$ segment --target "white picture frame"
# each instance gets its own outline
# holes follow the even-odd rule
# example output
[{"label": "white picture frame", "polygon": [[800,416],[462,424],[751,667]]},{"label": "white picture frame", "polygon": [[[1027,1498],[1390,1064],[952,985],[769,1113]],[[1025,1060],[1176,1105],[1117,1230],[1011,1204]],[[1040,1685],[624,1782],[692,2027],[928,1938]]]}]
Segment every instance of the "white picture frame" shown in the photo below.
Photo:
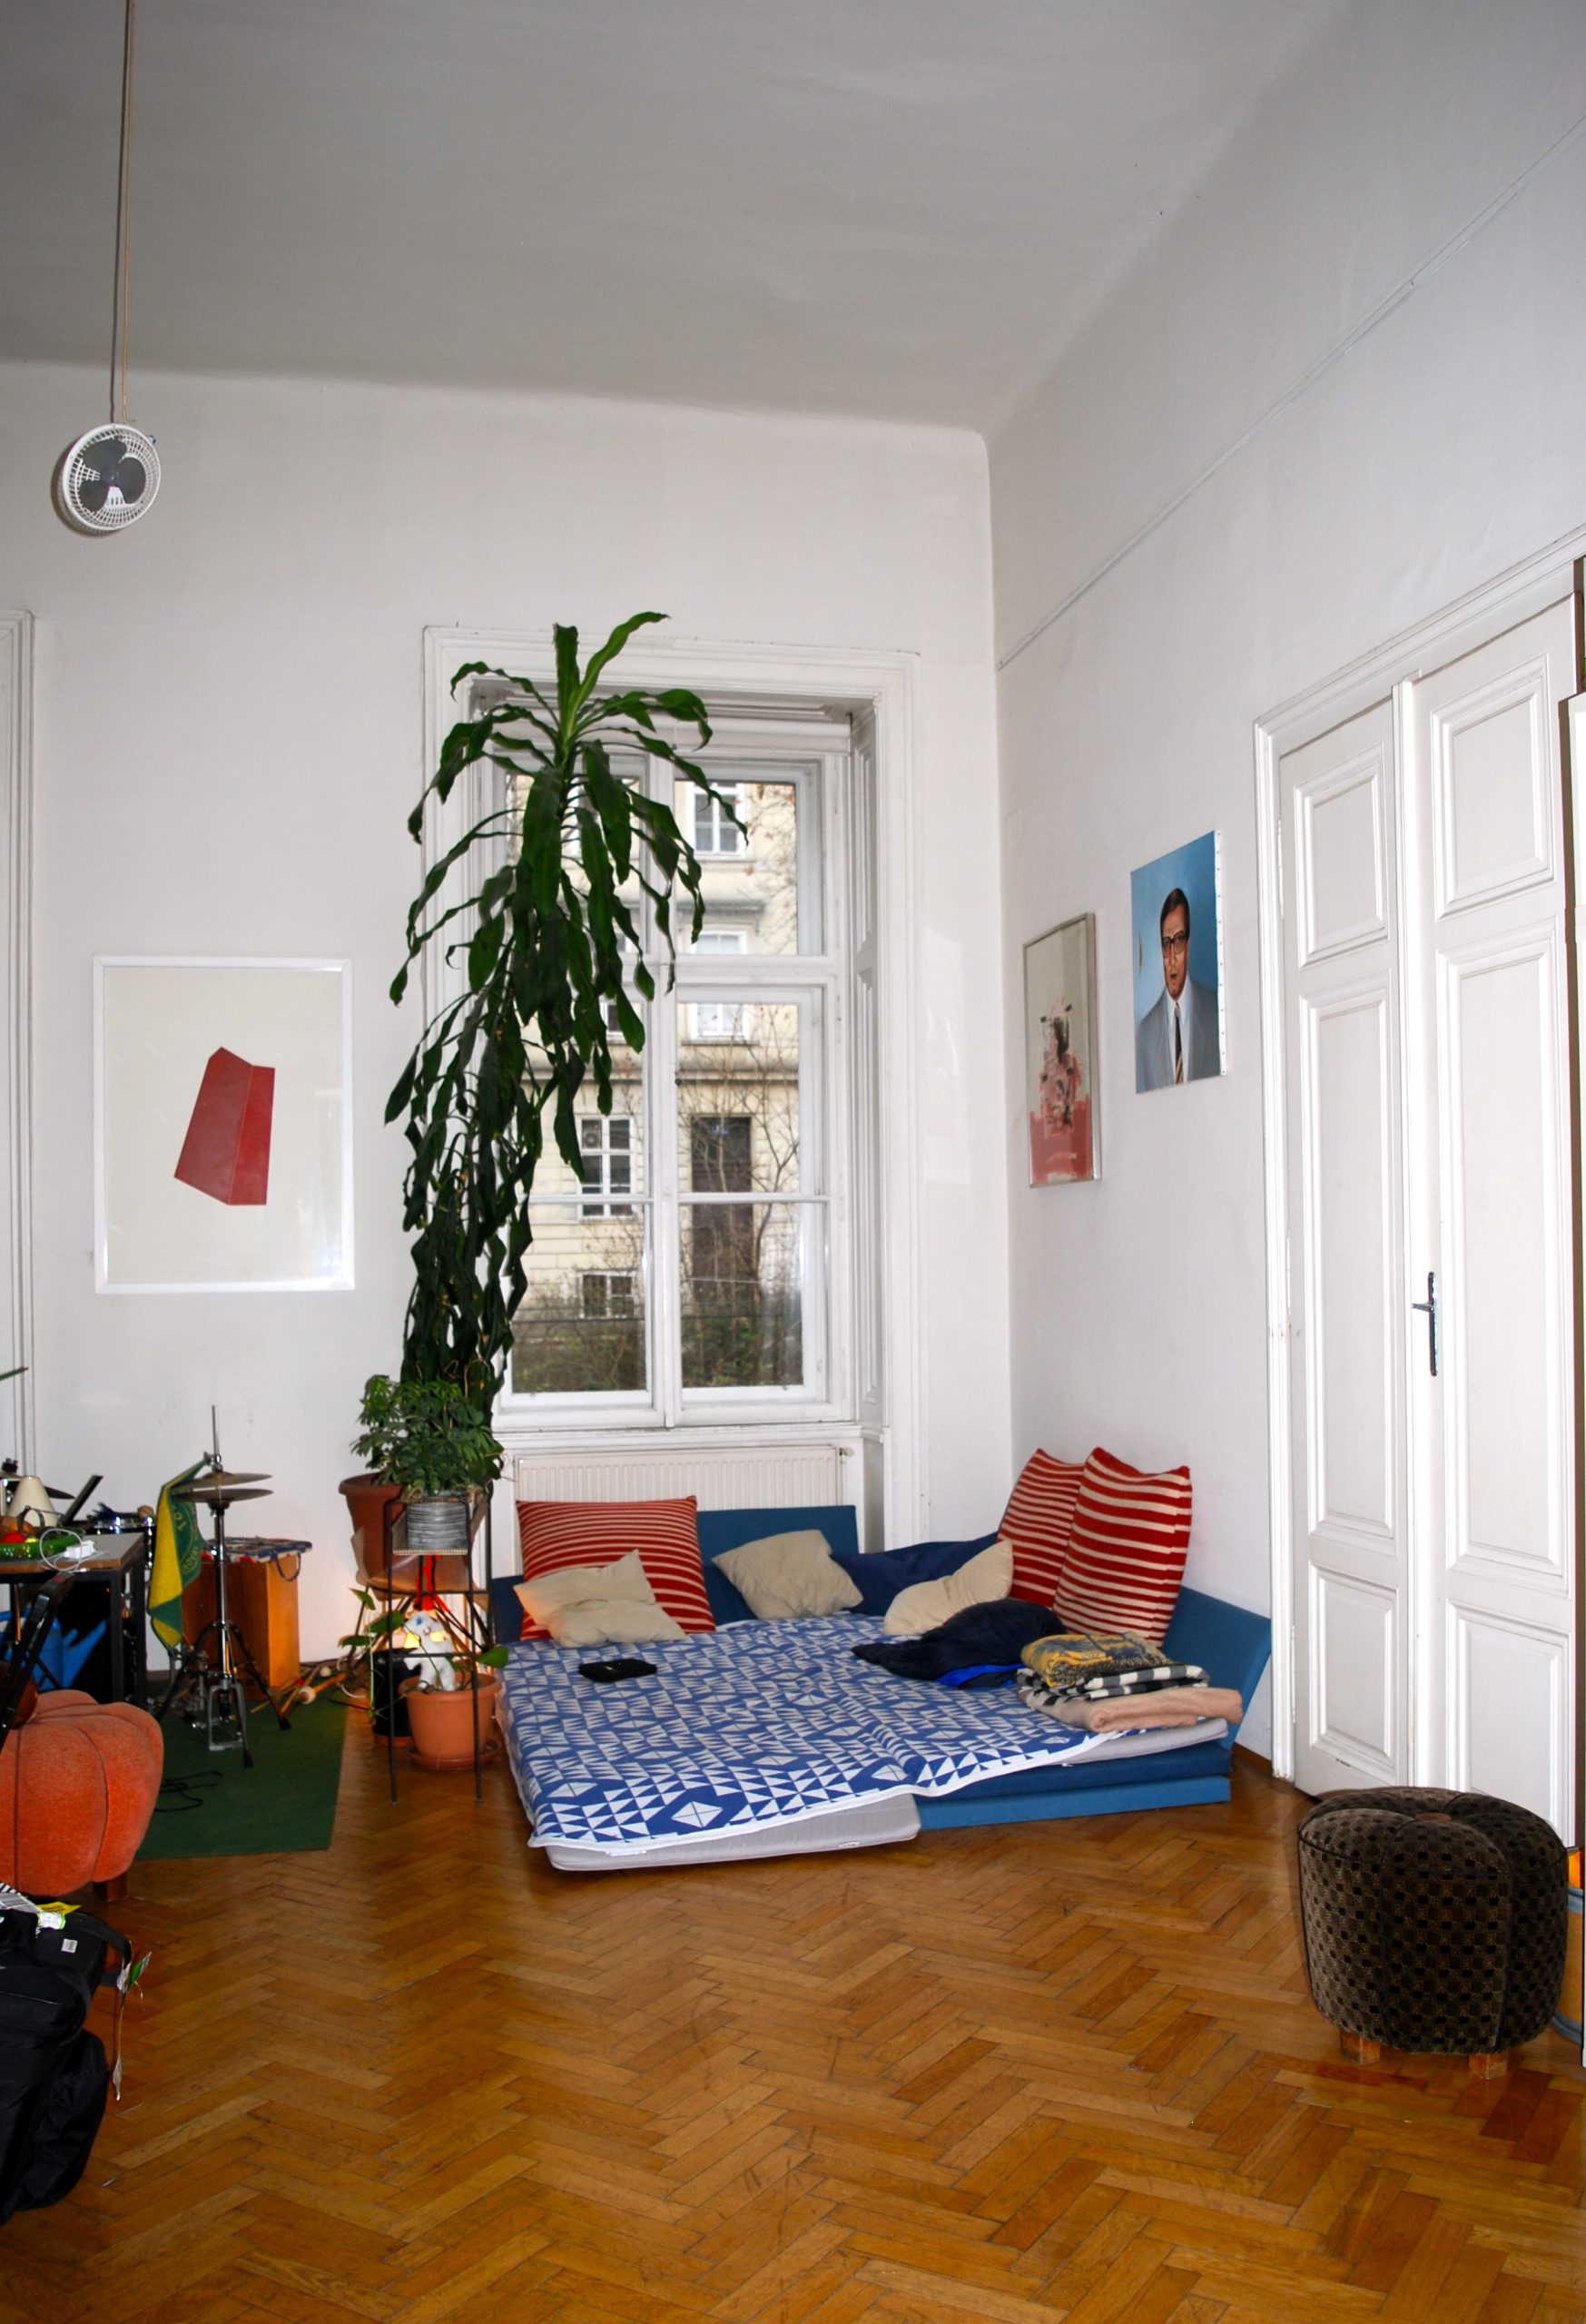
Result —
[{"label": "white picture frame", "polygon": [[[351,1071],[351,963],[346,960],[105,956],[94,960],[95,1286],[103,1294],[347,1290],[354,1284]],[[263,1125],[253,1135],[254,1171],[242,1190],[222,1193],[178,1177],[198,1115],[200,1092],[218,1051],[263,1091]]]},{"label": "white picture frame", "polygon": [[[1227,1073],[1220,835],[1213,830],[1133,871],[1130,875],[1134,1033],[1137,1095],[1223,1077]],[[1184,1069],[1176,1072],[1176,1040]]]},{"label": "white picture frame", "polygon": [[1101,1176],[1098,1102],[1095,915],[1085,912],[1050,929],[1024,946],[1025,1106],[1029,1187],[1092,1182]]}]

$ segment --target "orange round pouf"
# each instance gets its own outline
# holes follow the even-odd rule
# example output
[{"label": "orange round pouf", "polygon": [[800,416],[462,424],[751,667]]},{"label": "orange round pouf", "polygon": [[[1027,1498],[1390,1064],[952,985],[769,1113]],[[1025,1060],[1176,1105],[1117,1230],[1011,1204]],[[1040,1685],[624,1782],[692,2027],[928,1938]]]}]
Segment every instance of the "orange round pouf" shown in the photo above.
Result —
[{"label": "orange round pouf", "polygon": [[76,1689],[42,1695],[29,1721],[12,1731],[0,1752],[0,1879],[36,1898],[64,1896],[90,1884],[118,1878],[129,1869],[149,1826],[162,1779],[163,1750],[160,1725],[150,1714],[130,1704],[101,1704]]}]

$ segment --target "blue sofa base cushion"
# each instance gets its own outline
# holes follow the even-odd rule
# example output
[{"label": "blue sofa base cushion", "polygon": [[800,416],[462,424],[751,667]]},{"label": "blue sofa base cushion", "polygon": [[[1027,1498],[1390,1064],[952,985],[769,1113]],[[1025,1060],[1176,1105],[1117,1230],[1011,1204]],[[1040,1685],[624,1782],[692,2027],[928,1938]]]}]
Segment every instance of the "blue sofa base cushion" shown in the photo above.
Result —
[{"label": "blue sofa base cushion", "polygon": [[1095,1762],[1081,1759],[1069,1767],[1035,1768],[989,1779],[951,1796],[954,1804],[960,1799],[1007,1800],[1024,1797],[1064,1794],[1079,1789],[1100,1791],[1139,1783],[1142,1768],[1157,1779],[1174,1781],[1209,1777],[1227,1783],[1233,1740],[1226,1737],[1174,1749],[1170,1754]]},{"label": "blue sofa base cushion", "polygon": [[1185,1754],[1174,1754],[1169,1760],[1148,1758],[1118,1763],[1120,1779],[1126,1767],[1129,1777],[1108,1787],[1080,1785],[1079,1768],[1073,1769],[1073,1787],[1060,1793],[1051,1787],[1018,1797],[986,1797],[990,1787],[974,1787],[938,1799],[917,1798],[917,1811],[922,1830],[1042,1821],[1227,1802],[1231,1792],[1227,1777],[1169,1777],[1162,1774],[1163,1768]]},{"label": "blue sofa base cushion", "polygon": [[[1163,1754],[1029,1770],[984,1781],[942,1797],[918,1799],[921,1825],[928,1829],[1049,1819],[1227,1801],[1234,1736]],[[972,1541],[929,1543],[869,1556],[860,1553],[855,1511],[849,1505],[699,1512],[698,1527],[707,1591],[717,1625],[754,1619],[740,1594],[714,1562],[724,1551],[779,1532],[817,1529],[866,1595],[857,1612],[884,1613],[894,1594],[915,1581],[941,1578],[997,1538],[995,1531]],[[1164,1643],[1167,1654],[1206,1668],[1213,1684],[1236,1689],[1247,1710],[1271,1655],[1269,1619],[1187,1587],[1182,1590]],[[497,1577],[491,1592],[497,1638],[517,1640],[522,1620],[511,1577]]]}]

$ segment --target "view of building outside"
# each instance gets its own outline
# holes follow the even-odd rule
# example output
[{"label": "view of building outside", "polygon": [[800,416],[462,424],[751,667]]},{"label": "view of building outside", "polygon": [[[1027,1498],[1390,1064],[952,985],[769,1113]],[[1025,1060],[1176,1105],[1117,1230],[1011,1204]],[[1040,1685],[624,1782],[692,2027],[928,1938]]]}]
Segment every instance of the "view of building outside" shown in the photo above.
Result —
[{"label": "view of building outside", "polygon": [[[753,1199],[801,1192],[800,1049],[806,1011],[796,998],[754,988],[753,959],[799,950],[798,786],[785,780],[744,779],[724,784],[744,828],[705,794],[680,783],[676,812],[702,862],[705,924],[688,958],[721,970],[720,984],[700,999],[657,998],[644,1055],[614,1046],[614,1109],[603,1117],[591,1099],[578,1124],[583,1164],[579,1177],[549,1147],[536,1182],[528,1292],[516,1317],[512,1386],[517,1393],[643,1392],[647,1386],[645,1265],[653,1256],[655,1177],[646,1147],[647,1071],[674,1071],[676,1111],[676,1181],[682,1384],[688,1388],[790,1387],[803,1381],[801,1255],[803,1205]],[[657,1012],[665,1009],[676,1043],[658,1039]]]}]

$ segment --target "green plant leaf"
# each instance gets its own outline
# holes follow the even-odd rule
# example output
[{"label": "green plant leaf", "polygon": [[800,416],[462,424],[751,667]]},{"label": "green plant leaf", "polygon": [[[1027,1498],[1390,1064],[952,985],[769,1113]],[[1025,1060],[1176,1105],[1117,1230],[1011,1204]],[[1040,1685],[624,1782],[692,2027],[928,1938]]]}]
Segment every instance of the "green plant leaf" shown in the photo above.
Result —
[{"label": "green plant leaf", "polygon": [[[576,1106],[587,1088],[603,1113],[613,1106],[613,1040],[640,1050],[646,1027],[627,992],[653,1000],[656,990],[626,891],[633,881],[651,901],[669,972],[675,969],[672,899],[681,890],[696,933],[704,912],[698,862],[668,806],[623,780],[612,763],[612,748],[638,749],[726,802],[656,723],[689,725],[708,743],[709,724],[700,697],[683,687],[599,693],[599,683],[635,631],[662,618],[644,612],[617,625],[580,671],[576,630],[555,630],[555,692],[479,662],[456,673],[454,690],[478,677],[500,684],[504,698],[453,726],[409,826],[421,834],[427,800],[445,801],[470,767],[486,761],[516,787],[518,810],[488,813],[428,870],[407,921],[407,957],[391,990],[400,999],[412,966],[431,948],[463,968],[468,989],[428,1026],[391,1092],[387,1119],[401,1119],[409,1151],[402,1211],[415,1266],[403,1343],[402,1385],[448,1382],[474,1402],[484,1423],[511,1354],[513,1315],[525,1293],[532,1233],[527,1201],[549,1133],[570,1169],[581,1171]],[[515,824],[516,860],[490,870],[472,894],[429,912],[453,871],[477,850],[497,847]]]}]

